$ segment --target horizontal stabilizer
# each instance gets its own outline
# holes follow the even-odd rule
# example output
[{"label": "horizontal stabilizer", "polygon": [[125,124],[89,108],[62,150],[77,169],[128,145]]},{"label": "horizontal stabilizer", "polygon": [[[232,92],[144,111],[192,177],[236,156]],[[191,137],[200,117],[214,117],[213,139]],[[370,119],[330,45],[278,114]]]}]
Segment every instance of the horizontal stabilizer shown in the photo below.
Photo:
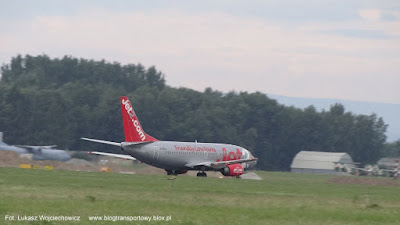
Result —
[{"label": "horizontal stabilizer", "polygon": [[146,142],[125,142],[121,143],[121,145],[123,148],[130,147],[134,148],[137,147],[143,146],[148,144],[153,143],[153,141],[150,141]]},{"label": "horizontal stabilizer", "polygon": [[121,147],[121,143],[114,142],[102,140],[94,139],[84,138],[80,138],[83,140],[94,142],[105,144],[112,145],[116,146]]}]

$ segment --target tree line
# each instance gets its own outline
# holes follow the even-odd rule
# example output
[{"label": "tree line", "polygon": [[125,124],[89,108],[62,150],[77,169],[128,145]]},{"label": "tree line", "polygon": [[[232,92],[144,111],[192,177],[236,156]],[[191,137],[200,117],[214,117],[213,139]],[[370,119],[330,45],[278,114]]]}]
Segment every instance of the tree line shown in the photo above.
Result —
[{"label": "tree line", "polygon": [[1,66],[0,95],[0,128],[5,134],[5,141],[12,144],[46,145],[55,144],[60,148],[85,151],[87,150],[120,151],[104,145],[95,145],[80,140],[81,137],[90,137],[118,142],[124,140],[119,100],[119,96],[129,96],[146,132],[161,140],[212,142],[220,142],[240,145],[250,150],[259,159],[257,168],[265,170],[288,170],[293,157],[302,150],[338,152],[348,152],[354,161],[362,163],[373,163],[387,152],[396,151],[385,148],[387,124],[375,114],[367,115],[358,115],[345,111],[343,105],[335,104],[327,111],[318,112],[313,106],[303,109],[283,106],[263,93],[234,92],[224,93],[208,88],[201,92],[185,88],[173,88],[166,85],[164,74],[157,70],[154,66],[147,68],[140,64],[121,65],[120,63],[82,59],[66,56],[62,58],[51,58],[46,55],[32,56],[28,55],[12,57],[11,63]]}]

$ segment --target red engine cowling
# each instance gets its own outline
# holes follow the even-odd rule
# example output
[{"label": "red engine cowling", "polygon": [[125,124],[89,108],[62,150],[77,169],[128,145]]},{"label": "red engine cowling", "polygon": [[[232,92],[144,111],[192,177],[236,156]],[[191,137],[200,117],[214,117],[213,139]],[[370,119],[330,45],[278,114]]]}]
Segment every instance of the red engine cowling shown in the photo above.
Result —
[{"label": "red engine cowling", "polygon": [[228,176],[238,176],[243,174],[244,170],[242,165],[240,164],[230,164],[232,165],[227,165],[221,172],[223,175]]}]

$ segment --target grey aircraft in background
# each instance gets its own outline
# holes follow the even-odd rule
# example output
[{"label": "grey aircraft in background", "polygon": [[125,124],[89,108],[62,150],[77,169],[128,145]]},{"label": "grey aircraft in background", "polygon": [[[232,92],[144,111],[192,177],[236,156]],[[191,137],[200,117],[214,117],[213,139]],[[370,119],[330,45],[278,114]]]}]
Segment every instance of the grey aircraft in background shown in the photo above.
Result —
[{"label": "grey aircraft in background", "polygon": [[54,149],[55,146],[36,146],[18,145],[12,146],[14,145],[9,145],[5,143],[2,141],[0,141],[0,150],[8,151],[12,151],[17,153],[21,155],[22,154],[31,154],[33,160],[48,160],[63,161],[67,161],[71,159],[71,156],[65,151],[64,150]]},{"label": "grey aircraft in background", "polygon": [[84,140],[106,144],[117,146],[122,148],[126,155],[100,152],[88,152],[94,154],[105,155],[128,159],[135,159],[159,168],[165,169],[168,175],[184,174],[189,170],[194,170],[199,171],[197,176],[207,176],[205,171],[219,171],[226,176],[234,176],[238,177],[256,165],[257,159],[249,151],[242,147],[230,144],[212,143],[187,142],[165,141],[160,141],[144,132],[130,102],[127,97],[120,97],[125,138],[125,142],[120,143],[95,139],[81,138]]},{"label": "grey aircraft in background", "polygon": [[28,154],[32,154],[32,159],[35,160],[46,160],[63,161],[67,161],[71,159],[71,155],[66,152],[65,150],[55,149],[56,145],[50,146],[37,146],[17,145],[20,147],[26,148],[28,152]]},{"label": "grey aircraft in background", "polygon": [[25,149],[20,147],[9,145],[1,141],[0,142],[0,150],[8,151],[12,151],[17,153],[20,154],[28,154],[29,152]]}]

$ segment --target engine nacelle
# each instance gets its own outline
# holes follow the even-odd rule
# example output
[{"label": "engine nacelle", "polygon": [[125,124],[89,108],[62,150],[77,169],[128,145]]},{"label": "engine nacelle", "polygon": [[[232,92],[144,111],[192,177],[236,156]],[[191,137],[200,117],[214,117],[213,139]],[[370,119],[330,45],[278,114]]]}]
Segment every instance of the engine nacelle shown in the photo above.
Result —
[{"label": "engine nacelle", "polygon": [[230,165],[226,165],[228,166],[221,170],[221,173],[225,176],[238,176],[243,174],[244,170],[242,165],[240,164],[232,164]]}]

